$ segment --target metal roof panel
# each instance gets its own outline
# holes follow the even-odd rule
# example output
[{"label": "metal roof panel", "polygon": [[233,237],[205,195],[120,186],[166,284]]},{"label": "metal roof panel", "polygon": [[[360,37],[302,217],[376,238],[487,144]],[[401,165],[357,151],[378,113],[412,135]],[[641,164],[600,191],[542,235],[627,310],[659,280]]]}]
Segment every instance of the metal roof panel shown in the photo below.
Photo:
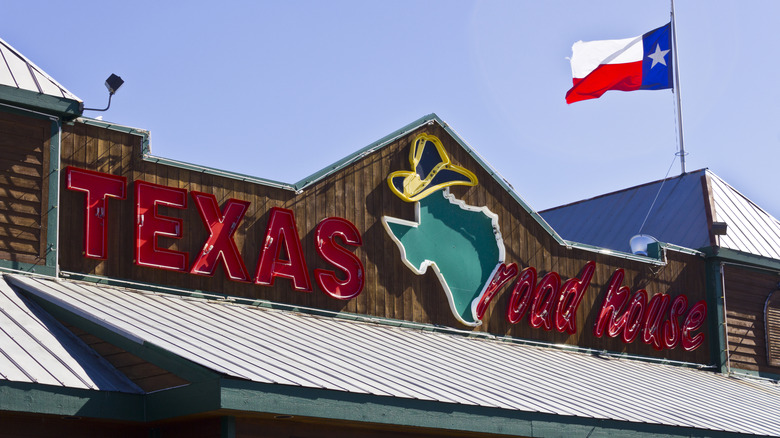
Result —
[{"label": "metal roof panel", "polygon": [[709,246],[709,237],[701,179],[704,169],[672,178],[661,180],[540,212],[547,222],[567,240],[593,245],[614,250],[630,252],[629,241],[632,236],[642,233],[651,235],[660,241],[694,249]]},{"label": "metal roof panel", "polygon": [[775,259],[780,259],[780,222],[768,213],[716,175],[710,172],[710,178],[715,206],[716,221],[726,222],[728,226],[726,235],[720,236],[720,246],[726,248]]},{"label": "metal roof panel", "polygon": [[4,280],[0,280],[0,379],[18,382],[46,384],[73,388],[140,393],[140,389],[126,377],[120,373],[77,337],[35,304],[22,297],[7,284]]},{"label": "metal roof panel", "polygon": [[0,38],[0,74],[0,85],[27,90],[59,98],[64,98],[81,102],[81,100],[61,85],[5,41]]},{"label": "metal roof panel", "polygon": [[774,383],[745,380],[701,370],[524,345],[495,340],[290,312],[278,310],[62,280],[58,281],[6,275],[14,285],[118,333],[131,335],[228,376],[259,382],[279,384],[551,414],[757,434],[780,434],[780,388]]}]

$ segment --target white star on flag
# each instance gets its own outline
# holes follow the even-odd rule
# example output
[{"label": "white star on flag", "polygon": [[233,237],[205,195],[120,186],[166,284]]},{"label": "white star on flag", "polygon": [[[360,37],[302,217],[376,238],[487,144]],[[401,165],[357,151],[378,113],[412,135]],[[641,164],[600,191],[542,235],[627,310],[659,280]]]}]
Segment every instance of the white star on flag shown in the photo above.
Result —
[{"label": "white star on flag", "polygon": [[666,66],[665,55],[671,50],[660,50],[660,45],[656,44],[656,51],[647,56],[653,60],[651,68],[655,67],[656,64],[660,63]]}]

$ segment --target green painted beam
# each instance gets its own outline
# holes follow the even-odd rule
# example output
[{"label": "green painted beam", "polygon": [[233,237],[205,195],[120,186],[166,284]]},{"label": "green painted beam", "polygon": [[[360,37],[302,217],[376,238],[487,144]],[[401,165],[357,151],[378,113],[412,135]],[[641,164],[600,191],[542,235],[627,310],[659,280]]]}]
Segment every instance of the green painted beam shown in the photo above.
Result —
[{"label": "green painted beam", "polygon": [[144,395],[70,388],[32,383],[13,382],[0,380],[0,410],[8,411],[67,416],[73,416],[130,421],[144,421]]},{"label": "green painted beam", "polygon": [[49,153],[49,169],[47,169],[48,185],[47,220],[46,228],[47,230],[47,237],[45,253],[45,262],[46,266],[54,271],[54,275],[57,275],[58,251],[59,213],[60,156],[61,123],[60,120],[52,120],[50,130]]},{"label": "green painted beam", "polygon": [[256,412],[378,424],[440,429],[465,432],[502,434],[535,437],[585,436],[598,437],[628,436],[633,437],[736,437],[740,434],[671,426],[567,416],[419,400],[407,399],[283,385],[265,384],[225,378],[222,382],[222,408],[235,411]]},{"label": "green painted beam", "polygon": [[199,382],[175,388],[150,393],[145,396],[146,400],[145,409],[147,422],[170,419],[220,410],[221,387],[219,378],[207,381]]},{"label": "green painted beam", "polygon": [[714,259],[707,259],[705,270],[706,280],[706,300],[708,308],[708,326],[709,328],[708,339],[710,339],[710,361],[719,368],[722,373],[728,373],[728,363],[726,341],[726,329],[725,312],[723,300],[723,285],[721,279],[720,262]]},{"label": "green painted beam", "polygon": [[[0,260],[0,272],[4,271],[11,272],[19,272],[32,273],[49,276],[56,276],[55,267],[46,266],[45,264],[33,264],[7,260]],[[42,258],[40,262],[45,262]]]},{"label": "green painted beam", "polygon": [[730,263],[745,265],[750,265],[758,269],[765,270],[772,270],[780,273],[780,260],[774,259],[730,249],[714,247],[701,248],[701,250],[708,258],[712,258]]},{"label": "green painted beam", "polygon": [[52,96],[40,93],[8,86],[4,85],[0,85],[0,102],[20,107],[58,116],[66,120],[70,120],[80,116],[83,111],[83,104],[76,100]]}]

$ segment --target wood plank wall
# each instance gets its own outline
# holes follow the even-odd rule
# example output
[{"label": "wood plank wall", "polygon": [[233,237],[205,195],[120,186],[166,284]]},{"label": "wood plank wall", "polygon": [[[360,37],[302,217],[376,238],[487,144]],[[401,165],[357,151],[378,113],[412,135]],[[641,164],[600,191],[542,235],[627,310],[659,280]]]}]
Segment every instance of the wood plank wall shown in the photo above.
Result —
[{"label": "wood plank wall", "polygon": [[[624,283],[633,289],[646,288],[650,296],[656,293],[687,294],[690,305],[704,298],[704,263],[702,258],[670,252],[668,265],[660,267],[560,246],[489,174],[438,125],[426,126],[361,159],[311,186],[303,194],[141,160],[141,137],[77,123],[63,129],[62,166],[74,166],[127,177],[129,184],[127,201],[108,200],[109,228],[108,259],[103,261],[83,258],[83,193],[62,189],[63,211],[69,211],[69,219],[61,222],[61,268],[65,270],[293,304],[336,311],[344,311],[463,328],[452,315],[443,291],[431,269],[424,275],[416,275],[403,264],[397,247],[388,236],[379,218],[384,215],[413,220],[414,207],[392,194],[385,180],[391,171],[407,169],[410,143],[419,132],[434,134],[441,139],[453,162],[475,172],[481,183],[475,187],[455,187],[452,192],[470,205],[484,205],[499,216],[506,249],[507,262],[516,262],[521,269],[533,265],[541,276],[552,270],[558,272],[564,280],[578,275],[589,259],[597,263],[596,274],[577,314],[578,330],[574,335],[531,328],[526,319],[514,326],[503,318],[512,284],[506,286],[488,310],[485,323],[474,330],[557,343],[568,343],[613,351],[660,356],[675,360],[705,363],[710,360],[707,344],[692,353],[676,350],[659,352],[638,341],[627,345],[617,338],[595,339],[591,333],[608,282],[615,269],[622,268],[627,272]],[[221,206],[229,197],[249,201],[251,205],[235,237],[250,274],[254,274],[270,208],[276,206],[290,209],[294,212],[310,276],[315,268],[333,269],[316,255],[313,232],[319,220],[331,216],[343,217],[355,224],[363,239],[363,246],[353,250],[365,266],[366,282],[363,293],[349,301],[335,300],[318,290],[313,278],[314,293],[295,292],[287,279],[277,279],[273,287],[227,281],[220,266],[213,278],[135,266],[133,262],[134,234],[134,206],[132,184],[137,179],[174,187],[213,193]],[[162,209],[161,214],[184,219],[184,239],[161,239],[163,244],[174,250],[188,251],[192,263],[208,235],[190,198],[187,210]],[[279,159],[289,159],[289,151]]]},{"label": "wood plank wall", "polygon": [[732,367],[742,369],[775,374],[780,374],[780,366],[770,366],[767,359],[766,334],[764,319],[764,308],[766,301],[772,293],[778,289],[778,282],[780,278],[776,273],[751,269],[730,265],[724,265],[724,279],[726,302],[726,320],[728,327],[729,356]]},{"label": "wood plank wall", "polygon": [[34,119],[0,111],[0,259],[33,264],[45,264],[45,254],[46,232],[45,228],[48,199],[47,194],[48,153],[50,130],[50,121]]}]

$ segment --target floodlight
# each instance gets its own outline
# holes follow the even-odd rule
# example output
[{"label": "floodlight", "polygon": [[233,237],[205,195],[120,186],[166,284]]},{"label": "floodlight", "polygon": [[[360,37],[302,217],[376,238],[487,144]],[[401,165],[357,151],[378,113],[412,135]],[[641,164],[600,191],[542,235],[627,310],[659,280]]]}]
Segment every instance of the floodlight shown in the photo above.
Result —
[{"label": "floodlight", "polygon": [[122,78],[117,75],[112,73],[105,81],[105,85],[109,92],[109,98],[107,106],[103,109],[89,108],[84,108],[83,111],[105,111],[109,109],[111,102],[111,98],[116,91],[123,85],[124,81]]},{"label": "floodlight", "polygon": [[105,86],[106,86],[110,94],[112,95],[121,87],[124,82],[121,77],[112,73],[105,82]]}]

